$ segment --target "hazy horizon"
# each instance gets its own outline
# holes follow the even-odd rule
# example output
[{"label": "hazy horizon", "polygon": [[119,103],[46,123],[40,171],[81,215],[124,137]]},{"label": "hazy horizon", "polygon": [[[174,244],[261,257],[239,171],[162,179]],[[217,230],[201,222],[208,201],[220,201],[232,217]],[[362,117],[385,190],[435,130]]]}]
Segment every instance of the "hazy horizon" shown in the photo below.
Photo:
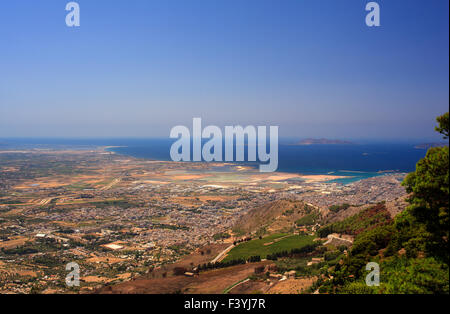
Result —
[{"label": "hazy horizon", "polygon": [[[334,140],[349,141],[353,144],[370,144],[374,143],[399,144],[425,144],[440,143],[444,144],[448,143],[448,140],[442,139],[442,136],[427,137],[419,138],[367,138],[323,137],[280,136],[279,139],[280,145],[292,144],[297,141],[309,139],[320,140],[318,139]],[[138,141],[153,140],[159,140],[176,141],[176,139],[172,139],[167,136],[127,137],[126,136],[120,137],[68,137],[36,137],[29,136],[25,137],[0,137],[0,145],[1,145],[9,141],[21,141],[30,144],[34,143],[38,144],[47,143],[44,141],[84,141],[88,142],[103,141],[121,141],[134,140]],[[203,138],[203,142],[206,142],[208,139]],[[331,146],[336,144],[327,144]]]}]

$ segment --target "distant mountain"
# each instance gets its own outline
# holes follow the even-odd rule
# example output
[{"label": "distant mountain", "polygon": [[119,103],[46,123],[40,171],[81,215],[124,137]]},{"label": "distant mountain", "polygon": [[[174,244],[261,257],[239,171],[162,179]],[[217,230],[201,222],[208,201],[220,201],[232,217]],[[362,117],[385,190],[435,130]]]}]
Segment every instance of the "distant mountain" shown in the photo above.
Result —
[{"label": "distant mountain", "polygon": [[348,145],[355,144],[349,141],[337,140],[324,139],[326,138],[318,139],[313,139],[309,138],[311,139],[304,139],[297,143],[297,145]]},{"label": "distant mountain", "polygon": [[450,144],[443,142],[437,142],[433,143],[424,143],[416,145],[414,148],[419,149],[428,149],[434,147],[448,146]]}]

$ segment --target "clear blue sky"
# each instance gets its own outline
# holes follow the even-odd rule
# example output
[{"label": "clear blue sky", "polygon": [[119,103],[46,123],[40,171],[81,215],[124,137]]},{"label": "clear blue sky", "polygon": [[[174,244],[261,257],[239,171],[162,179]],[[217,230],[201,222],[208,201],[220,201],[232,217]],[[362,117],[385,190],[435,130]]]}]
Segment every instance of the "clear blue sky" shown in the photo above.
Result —
[{"label": "clear blue sky", "polygon": [[81,11],[81,28],[68,28],[65,24],[65,0],[15,0],[0,2],[0,137],[56,136],[61,137],[141,137],[168,136],[171,127],[181,124],[191,126],[193,117],[202,117],[205,124],[226,125],[279,125],[281,136],[344,138],[432,138],[435,117],[449,109],[449,0],[420,1],[410,0],[377,1],[381,7],[381,28],[368,28],[365,24],[365,0],[157,0],[79,0]]}]

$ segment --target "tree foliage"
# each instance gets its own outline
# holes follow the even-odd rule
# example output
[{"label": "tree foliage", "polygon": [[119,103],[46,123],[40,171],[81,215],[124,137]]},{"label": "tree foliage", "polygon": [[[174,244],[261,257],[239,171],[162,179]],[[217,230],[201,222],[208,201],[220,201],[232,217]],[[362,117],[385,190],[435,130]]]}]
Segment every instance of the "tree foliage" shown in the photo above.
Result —
[{"label": "tree foliage", "polygon": [[[425,157],[416,164],[416,171],[406,177],[403,184],[410,195],[408,208],[395,217],[394,221],[385,220],[383,224],[375,224],[375,228],[368,228],[368,222],[374,217],[361,214],[353,216],[338,224],[330,225],[320,231],[326,233],[338,230],[342,232],[355,230],[363,224],[365,231],[357,233],[351,251],[330,273],[333,277],[329,280],[321,278],[313,287],[323,293],[444,293],[449,294],[449,252],[448,248],[449,226],[449,147],[430,147]],[[381,281],[379,287],[368,287],[365,283],[365,266],[369,262],[379,262],[381,273]],[[443,134],[444,138],[448,138],[448,113],[437,119],[439,126],[435,129]]]},{"label": "tree foliage", "polygon": [[443,134],[444,138],[444,139],[448,139],[449,135],[449,114],[448,112],[437,118],[437,120],[438,124],[439,122],[439,126],[436,127],[435,130],[440,133]]},{"label": "tree foliage", "polygon": [[[407,191],[411,196],[409,200],[411,213],[417,221],[425,224],[427,231],[433,235],[432,245],[429,246],[439,257],[444,258],[447,263],[449,258],[448,249],[449,225],[449,146],[443,147],[434,147],[429,149],[425,157],[417,163],[415,172],[409,174],[403,183]],[[444,135],[444,138],[448,138],[448,112],[437,119],[440,125],[436,129]],[[445,251],[441,248],[448,248]]]}]

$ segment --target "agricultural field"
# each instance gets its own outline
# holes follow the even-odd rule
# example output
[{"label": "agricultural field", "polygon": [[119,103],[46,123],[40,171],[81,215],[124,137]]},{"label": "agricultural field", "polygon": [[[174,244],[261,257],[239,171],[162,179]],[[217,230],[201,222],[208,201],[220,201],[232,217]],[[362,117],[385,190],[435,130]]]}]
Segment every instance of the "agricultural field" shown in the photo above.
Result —
[{"label": "agricultural field", "polygon": [[314,236],[283,234],[275,234],[264,238],[253,240],[240,244],[232,249],[225,258],[223,262],[240,259],[247,259],[252,256],[259,256],[266,259],[267,255],[284,251],[288,251],[301,248],[307,245],[313,244]]}]

